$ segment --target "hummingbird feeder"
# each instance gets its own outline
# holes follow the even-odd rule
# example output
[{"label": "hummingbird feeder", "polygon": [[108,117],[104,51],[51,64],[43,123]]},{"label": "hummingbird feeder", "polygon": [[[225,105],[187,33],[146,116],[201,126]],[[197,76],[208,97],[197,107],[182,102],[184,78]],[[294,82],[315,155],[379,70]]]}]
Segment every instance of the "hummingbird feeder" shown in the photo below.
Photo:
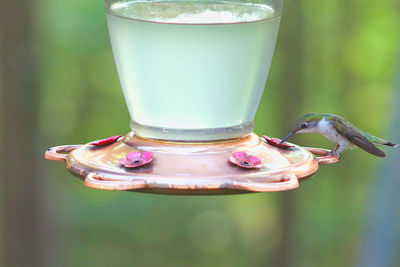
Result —
[{"label": "hummingbird feeder", "polygon": [[48,149],[45,154],[46,159],[64,162],[71,173],[84,180],[85,185],[92,188],[107,190],[122,190],[152,193],[198,195],[282,191],[297,188],[301,181],[315,173],[320,165],[334,163],[340,159],[333,156],[327,156],[328,150],[313,148],[305,148],[289,143],[280,144],[280,140],[266,136],[260,137],[253,133],[254,119],[267,77],[277,37],[283,0],[246,1],[242,0],[222,1],[159,1],[105,0],[109,33],[119,77],[131,118],[131,132],[123,136],[116,136],[82,145],[64,145]]}]

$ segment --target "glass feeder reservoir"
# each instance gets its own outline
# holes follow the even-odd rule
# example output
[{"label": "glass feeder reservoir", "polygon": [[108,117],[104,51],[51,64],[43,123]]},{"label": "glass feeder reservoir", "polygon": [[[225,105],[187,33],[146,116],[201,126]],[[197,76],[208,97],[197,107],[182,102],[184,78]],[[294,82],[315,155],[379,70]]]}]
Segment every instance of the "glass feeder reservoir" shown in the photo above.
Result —
[{"label": "glass feeder reservoir", "polygon": [[254,119],[263,91],[272,59],[279,26],[282,7],[282,1],[277,0],[249,1],[128,1],[106,0],[107,21],[116,65],[127,105],[131,116],[131,128],[138,136],[164,140],[191,140],[198,141],[236,138],[252,132]]},{"label": "glass feeder reservoir", "polygon": [[127,190],[174,194],[209,194],[276,191],[296,188],[300,179],[311,175],[318,169],[318,165],[336,162],[337,158],[327,156],[316,158],[312,153],[326,155],[327,151],[319,149],[307,149],[291,144],[279,145],[279,141],[266,137],[262,139],[253,133],[253,121],[265,86],[275,47],[283,4],[283,0],[240,0],[218,1],[211,0],[167,1],[105,0],[107,22],[116,66],[131,120],[131,132],[124,137],[117,136],[83,145],[60,146],[46,150],[46,158],[65,162],[69,170],[85,180],[85,185],[96,189]]}]

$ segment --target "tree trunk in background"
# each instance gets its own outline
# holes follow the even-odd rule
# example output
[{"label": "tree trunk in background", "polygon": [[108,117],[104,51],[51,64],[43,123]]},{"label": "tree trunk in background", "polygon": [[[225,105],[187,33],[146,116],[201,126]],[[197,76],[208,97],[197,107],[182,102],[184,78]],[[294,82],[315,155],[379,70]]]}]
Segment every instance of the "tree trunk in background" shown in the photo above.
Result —
[{"label": "tree trunk in background", "polygon": [[37,104],[38,72],[36,64],[36,57],[33,44],[33,28],[34,24],[32,10],[33,2],[29,0],[2,0],[0,10],[0,38],[1,42],[0,49],[1,107],[1,127],[2,131],[1,148],[1,162],[0,169],[1,173],[2,205],[2,236],[1,241],[3,266],[39,266],[40,251],[38,230],[39,214],[39,207],[38,178],[35,174],[35,136],[37,121]]},{"label": "tree trunk in background", "polygon": [[[302,89],[303,79],[303,58],[304,54],[303,47],[303,24],[301,10],[301,1],[292,1],[286,3],[281,26],[279,42],[283,45],[282,53],[285,58],[284,70],[283,72],[280,91],[280,108],[277,113],[280,117],[279,129],[281,130],[281,138],[290,132],[294,126],[294,123],[301,114],[303,93]],[[278,197],[280,201],[280,222],[282,235],[277,248],[273,265],[283,267],[293,265],[293,258],[296,256],[291,252],[295,251],[293,245],[296,235],[294,231],[296,227],[295,204],[296,191],[280,192]],[[293,136],[290,141],[295,143],[298,136]]]}]

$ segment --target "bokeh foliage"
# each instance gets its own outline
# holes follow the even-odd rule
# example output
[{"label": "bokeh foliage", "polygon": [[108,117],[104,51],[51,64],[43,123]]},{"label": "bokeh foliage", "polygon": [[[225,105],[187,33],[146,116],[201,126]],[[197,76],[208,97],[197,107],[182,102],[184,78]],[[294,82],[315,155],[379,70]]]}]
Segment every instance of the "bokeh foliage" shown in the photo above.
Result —
[{"label": "bokeh foliage", "polygon": [[[263,266],[276,263],[283,233],[289,231],[290,235],[288,261],[291,266],[350,266],[356,263],[363,237],[364,221],[374,180],[381,178],[375,172],[381,161],[359,150],[345,153],[342,161],[338,165],[322,167],[315,177],[293,192],[214,197],[185,197],[150,195],[134,193],[97,191],[83,187],[81,182],[67,173],[62,165],[49,162],[42,164],[47,178],[44,191],[46,201],[50,202],[51,218],[58,226],[54,231],[56,266]],[[270,74],[256,120],[256,133],[280,137],[287,132],[280,125],[293,125],[298,116],[309,111],[336,113],[346,117],[362,129],[383,137],[391,136],[390,132],[400,40],[400,2],[393,0],[324,0],[285,1],[282,25]],[[35,19],[37,49],[40,55],[41,79],[39,130],[44,141],[42,149],[61,143],[71,144],[82,143],[116,134],[125,134],[129,129],[129,117],[120,87],[108,37],[103,4],[100,0],[71,0],[67,1],[43,0],[36,2]],[[290,195],[292,202],[291,229],[283,229],[281,217],[285,207],[280,200]],[[300,75],[301,100],[290,96],[291,88],[283,88],[286,80],[291,79],[293,75]],[[305,136],[296,140],[300,145],[330,147],[331,143],[318,136]],[[286,118],[286,108],[298,104],[298,113]],[[298,56],[288,53],[292,46],[301,46]],[[290,73],[285,70],[299,60],[299,68]],[[289,37],[296,34],[297,38],[295,43],[288,43]],[[283,90],[289,91],[289,96],[281,94]],[[38,151],[38,157],[42,157],[42,151]]]}]

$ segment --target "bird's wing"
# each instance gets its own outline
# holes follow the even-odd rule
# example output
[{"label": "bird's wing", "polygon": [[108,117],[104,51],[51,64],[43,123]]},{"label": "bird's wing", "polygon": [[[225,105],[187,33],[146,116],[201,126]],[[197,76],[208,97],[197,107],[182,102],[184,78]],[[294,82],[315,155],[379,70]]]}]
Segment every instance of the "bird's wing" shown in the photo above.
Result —
[{"label": "bird's wing", "polygon": [[379,149],[356,129],[353,125],[346,125],[342,122],[338,120],[334,120],[334,126],[337,131],[342,135],[346,137],[350,142],[371,154],[380,157],[385,157],[385,153],[383,151]]}]

